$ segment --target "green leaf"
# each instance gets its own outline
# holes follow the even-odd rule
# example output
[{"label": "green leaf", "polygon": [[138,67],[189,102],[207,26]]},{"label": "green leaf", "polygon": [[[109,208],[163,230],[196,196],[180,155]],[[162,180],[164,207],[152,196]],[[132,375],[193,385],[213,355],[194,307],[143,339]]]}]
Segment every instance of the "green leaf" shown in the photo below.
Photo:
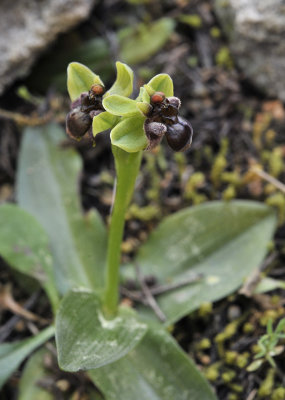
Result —
[{"label": "green leaf", "polygon": [[89,91],[92,85],[97,83],[104,86],[104,85],[99,76],[93,73],[89,68],[82,64],[77,62],[73,62],[68,65],[67,71],[67,85],[69,94],[72,101],[76,100],[83,92]]},{"label": "green leaf", "polygon": [[119,121],[118,117],[113,115],[108,112],[102,112],[93,118],[92,127],[93,134],[94,138],[98,133],[104,132],[106,130],[113,128],[114,125]]},{"label": "green leaf", "polygon": [[[174,96],[173,95],[173,82],[171,78],[168,74],[159,74],[155,76],[145,85],[146,90],[160,91],[164,93],[166,97]],[[147,93],[150,95],[153,93]]]},{"label": "green leaf", "polygon": [[95,293],[77,290],[69,293],[65,296],[60,306],[56,319],[56,339],[59,364],[62,369],[69,371],[75,371],[97,368],[115,361],[122,357],[138,344],[146,332],[148,326],[138,321],[133,310],[129,308],[125,307],[120,308],[118,316],[111,320],[107,320],[102,313],[99,300]]},{"label": "green leaf", "polygon": [[179,347],[171,336],[162,330],[149,329],[139,345],[126,356],[115,363],[87,372],[98,388],[102,391],[105,396],[106,400],[115,400],[119,399],[130,400],[136,399],[143,400],[192,400],[196,399],[207,400],[217,400],[209,385],[190,359]]},{"label": "green leaf", "polygon": [[18,400],[53,400],[54,398],[53,393],[49,392],[40,386],[39,381],[47,380],[49,374],[46,369],[44,365],[44,358],[50,354],[46,349],[41,349],[34,353],[27,362],[24,368],[19,385],[19,389]]},{"label": "green leaf", "polygon": [[107,96],[111,95],[116,94],[127,97],[131,95],[133,90],[133,72],[131,68],[125,64],[118,61],[116,64],[117,72],[117,76],[116,80],[112,86],[107,92],[104,97],[106,98]]},{"label": "green leaf", "polygon": [[11,267],[38,280],[45,289],[55,311],[59,300],[56,288],[54,276],[52,256],[49,247],[48,236],[41,226],[34,217],[15,205],[9,204],[5,204],[0,207],[0,254]]},{"label": "green leaf", "polygon": [[174,30],[175,24],[172,18],[162,18],[150,24],[138,24],[134,27],[127,28],[119,32],[120,58],[129,64],[136,64],[147,60],[161,49],[165,44]]},{"label": "green leaf", "polygon": [[31,338],[20,341],[9,343],[0,344],[0,390],[4,384],[10,376],[18,367],[26,357],[38,347],[40,346],[50,339],[54,334],[54,327],[50,326],[39,333],[35,336]]},{"label": "green leaf", "polygon": [[110,113],[114,115],[121,116],[130,116],[134,115],[139,114],[139,110],[138,110],[136,105],[136,101],[119,95],[111,95],[106,98],[104,98],[103,103],[103,107]]},{"label": "green leaf", "polygon": [[112,144],[128,152],[137,152],[146,148],[147,144],[147,141],[145,133],[143,129],[143,124],[145,119],[146,118],[139,114],[136,117],[125,118],[115,126],[111,132],[111,140]]},{"label": "green leaf", "polygon": [[[200,281],[156,297],[160,307],[167,317],[167,324],[173,323],[197,308],[204,302],[212,302],[222,298],[235,291],[255,268],[259,266],[267,252],[267,244],[271,239],[276,227],[276,216],[272,209],[260,203],[249,201],[242,201],[222,202],[216,201],[189,208],[176,213],[164,219],[157,229],[151,234],[148,241],[140,248],[136,261],[144,275],[154,275],[158,280],[159,284],[181,282],[194,274],[204,274]],[[145,309],[141,309],[148,317],[153,315],[152,311]]]},{"label": "green leaf", "polygon": [[255,294],[261,293],[265,293],[273,290],[280,289],[285,289],[285,281],[280,280],[271,278],[269,277],[265,277],[259,282],[254,291]]},{"label": "green leaf", "polygon": [[81,286],[94,289],[103,287],[106,248],[107,240],[105,227],[96,211],[94,210],[83,216],[78,192],[80,175],[82,167],[82,160],[72,148],[64,149],[60,144],[66,137],[62,129],[58,125],[52,124],[47,126],[26,129],[25,131],[19,158],[17,178],[17,195],[20,206],[36,217],[48,234],[54,259],[55,272],[57,287],[62,294],[74,287]]}]

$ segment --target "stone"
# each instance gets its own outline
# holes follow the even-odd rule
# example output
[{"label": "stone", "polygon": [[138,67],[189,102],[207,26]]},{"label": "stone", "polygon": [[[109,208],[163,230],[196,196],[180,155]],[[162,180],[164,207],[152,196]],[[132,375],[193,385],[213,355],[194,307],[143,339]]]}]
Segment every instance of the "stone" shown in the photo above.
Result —
[{"label": "stone", "polygon": [[241,68],[245,76],[249,78],[256,86],[270,96],[279,97],[280,100],[285,101],[285,80],[284,76],[285,66],[285,4],[284,0],[215,0],[215,11],[220,21],[224,31],[229,38],[230,48],[238,66]]},{"label": "stone", "polygon": [[0,11],[0,94],[10,84],[16,79],[27,75],[33,64],[38,57],[59,34],[65,32],[89,16],[91,10],[96,0],[1,0]]}]

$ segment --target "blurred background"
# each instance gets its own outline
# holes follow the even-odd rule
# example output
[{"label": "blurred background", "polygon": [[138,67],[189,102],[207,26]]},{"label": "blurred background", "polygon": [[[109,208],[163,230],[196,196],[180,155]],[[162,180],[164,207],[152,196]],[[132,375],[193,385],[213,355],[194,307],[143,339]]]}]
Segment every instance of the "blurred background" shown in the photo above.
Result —
[{"label": "blurred background", "polygon": [[[230,200],[235,198],[258,200],[275,207],[279,218],[279,227],[272,247],[276,254],[265,267],[273,278],[284,279],[285,242],[285,170],[284,166],[285,148],[285,40],[285,4],[281,0],[42,0],[2,0],[0,6],[0,202],[15,201],[15,179],[19,152],[23,131],[27,126],[44,125],[52,121],[64,126],[70,103],[66,88],[66,69],[69,62],[77,61],[86,65],[99,75],[108,89],[115,78],[114,64],[117,59],[130,65],[136,75],[134,99],[140,86],[159,73],[169,73],[174,81],[175,95],[182,100],[181,114],[194,126],[193,146],[185,153],[173,153],[164,142],[152,152],[145,152],[142,169],[134,199],[128,212],[126,232],[123,246],[124,260],[128,261],[153,228],[165,216],[185,207],[219,199]],[[269,313],[273,319],[284,315],[284,301],[272,294],[246,301],[235,296],[194,314],[177,325],[174,332],[182,347],[192,355],[215,386],[221,399],[246,399],[267,376],[269,368],[252,376],[245,372],[242,358],[235,376],[222,376],[227,370],[227,363],[214,348],[210,351],[208,342],[201,345],[203,337],[213,338],[232,320],[247,313],[241,323],[240,334],[243,339],[236,351],[249,358],[255,329],[264,333]],[[78,143],[66,137],[63,146],[76,148],[82,157],[84,166],[80,182],[83,210],[95,207],[107,221],[111,204],[114,171],[109,134],[99,134],[94,148],[87,138]],[[9,272],[4,269],[0,276],[5,283],[10,280]],[[266,393],[259,398],[269,398]],[[73,380],[70,385],[78,385]]]}]

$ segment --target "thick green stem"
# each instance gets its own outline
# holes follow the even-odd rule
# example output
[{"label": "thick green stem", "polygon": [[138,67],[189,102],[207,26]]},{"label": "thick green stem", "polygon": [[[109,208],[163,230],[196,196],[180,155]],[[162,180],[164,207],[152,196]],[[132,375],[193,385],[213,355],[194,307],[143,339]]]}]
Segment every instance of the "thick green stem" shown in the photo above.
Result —
[{"label": "thick green stem", "polygon": [[136,179],[141,163],[142,152],[132,153],[128,153],[113,145],[112,149],[114,157],[117,177],[115,197],[111,217],[109,232],[107,255],[107,265],[104,296],[103,303],[105,312],[107,316],[114,316],[117,311],[119,295],[119,270],[121,254],[121,246],[125,222],[125,214],[132,197]]}]

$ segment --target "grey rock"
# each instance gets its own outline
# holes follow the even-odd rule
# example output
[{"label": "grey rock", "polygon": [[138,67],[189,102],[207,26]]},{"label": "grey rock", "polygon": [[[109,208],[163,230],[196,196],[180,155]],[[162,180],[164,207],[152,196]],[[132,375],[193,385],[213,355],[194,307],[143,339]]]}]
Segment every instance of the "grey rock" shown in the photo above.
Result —
[{"label": "grey rock", "polygon": [[245,75],[257,86],[269,95],[277,96],[283,101],[285,101],[285,7],[285,0],[215,0],[215,10],[220,20],[224,30],[228,36],[231,50],[237,63],[243,71]]},{"label": "grey rock", "polygon": [[5,87],[10,84],[17,78],[27,75],[32,65],[42,51],[56,38],[58,34],[66,31],[88,17],[88,16],[96,0],[1,0],[0,5],[0,93],[3,93]]}]

